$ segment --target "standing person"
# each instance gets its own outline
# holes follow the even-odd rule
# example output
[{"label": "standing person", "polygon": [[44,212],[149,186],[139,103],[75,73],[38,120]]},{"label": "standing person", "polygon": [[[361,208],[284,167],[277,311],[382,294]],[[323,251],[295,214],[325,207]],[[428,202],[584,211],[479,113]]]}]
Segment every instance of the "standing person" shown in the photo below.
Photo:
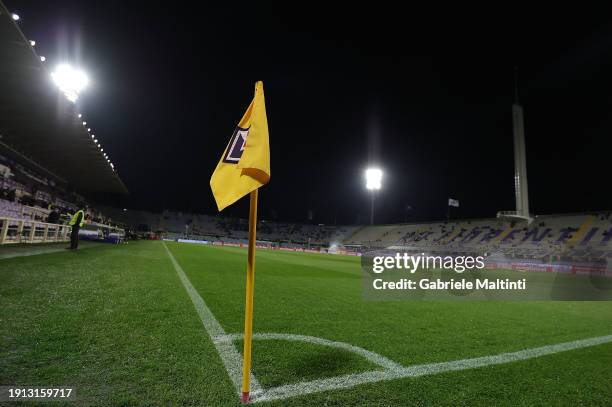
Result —
[{"label": "standing person", "polygon": [[71,245],[68,249],[74,250],[78,248],[78,244],[79,234],[80,229],[84,224],[85,218],[84,209],[79,209],[73,216],[69,223],[70,226],[72,226],[71,235]]},{"label": "standing person", "polygon": [[59,213],[56,207],[51,207],[52,210],[48,216],[47,221],[47,223],[55,224],[59,223],[60,214]]}]

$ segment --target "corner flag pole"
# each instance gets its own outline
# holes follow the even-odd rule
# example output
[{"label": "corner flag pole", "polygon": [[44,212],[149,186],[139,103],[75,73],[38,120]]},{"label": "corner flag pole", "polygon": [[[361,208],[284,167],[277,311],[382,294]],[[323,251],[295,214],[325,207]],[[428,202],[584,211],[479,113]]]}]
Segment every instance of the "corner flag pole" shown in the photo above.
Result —
[{"label": "corner flag pole", "polygon": [[251,360],[252,330],[253,308],[254,284],[256,233],[257,212],[258,194],[258,188],[250,193],[249,230],[248,255],[247,262],[246,291],[244,337],[243,361],[242,395],[241,399],[243,403],[248,403],[250,396],[250,382]]}]

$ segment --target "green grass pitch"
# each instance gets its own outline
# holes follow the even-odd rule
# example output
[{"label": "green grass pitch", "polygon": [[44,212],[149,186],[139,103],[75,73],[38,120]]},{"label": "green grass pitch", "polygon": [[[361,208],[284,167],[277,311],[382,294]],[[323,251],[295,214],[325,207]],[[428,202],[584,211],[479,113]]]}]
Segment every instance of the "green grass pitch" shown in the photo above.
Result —
[{"label": "green grass pitch", "polygon": [[[71,385],[77,389],[78,405],[150,406],[155,405],[239,406],[238,397],[227,372],[161,242],[138,242],[120,246],[104,245],[83,250],[0,260],[0,385]],[[351,257],[257,250],[254,331],[305,335],[343,342],[377,353],[404,366],[480,357],[612,334],[612,302],[493,302],[363,301],[358,258]],[[612,342],[527,360],[466,370],[377,382],[258,404],[308,406],[335,405],[454,405],[612,405]],[[165,243],[226,333],[242,333],[243,321],[246,250],[237,248]],[[371,362],[352,352],[311,343],[279,340],[253,341],[253,370],[263,389],[376,369]]]}]

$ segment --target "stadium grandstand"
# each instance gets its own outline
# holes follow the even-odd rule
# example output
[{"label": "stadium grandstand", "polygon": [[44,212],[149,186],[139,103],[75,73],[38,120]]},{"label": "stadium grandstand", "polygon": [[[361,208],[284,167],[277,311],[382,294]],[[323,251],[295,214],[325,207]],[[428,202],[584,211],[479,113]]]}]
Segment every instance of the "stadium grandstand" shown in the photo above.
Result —
[{"label": "stadium grandstand", "polygon": [[[601,271],[610,270],[612,262],[612,212],[596,212],[592,213],[549,215],[536,216],[531,223],[496,218],[366,226],[346,226],[295,224],[270,221],[260,221],[258,228],[260,246],[285,249],[358,254],[371,250],[386,249],[412,253],[430,253],[454,255],[486,253],[490,266],[515,267],[550,270],[571,265]],[[127,211],[104,207],[103,211],[142,236],[150,235],[171,240],[236,245],[246,245],[248,239],[247,220],[169,211],[157,214],[144,211]]]},{"label": "stadium grandstand", "polygon": [[345,246],[372,249],[390,249],[416,253],[430,253],[454,255],[463,255],[471,253],[486,253],[490,266],[511,267],[551,271],[557,268],[571,266],[590,268],[603,272],[609,272],[612,261],[612,213],[608,212],[585,214],[549,215],[538,216],[529,224],[518,222],[509,222],[498,218],[486,219],[469,219],[451,222],[436,222],[413,224],[364,227],[341,241]]},{"label": "stadium grandstand", "polygon": [[85,197],[92,193],[126,194],[127,189],[83,118],[71,101],[63,97],[50,80],[50,73],[44,63],[45,58],[37,54],[32,44],[23,34],[5,7],[0,2],[0,123],[0,244],[16,243],[61,242],[68,240],[71,226],[66,225],[70,215],[80,208],[87,207],[87,223],[80,233],[84,239],[119,241],[123,235],[123,229],[91,205]]}]

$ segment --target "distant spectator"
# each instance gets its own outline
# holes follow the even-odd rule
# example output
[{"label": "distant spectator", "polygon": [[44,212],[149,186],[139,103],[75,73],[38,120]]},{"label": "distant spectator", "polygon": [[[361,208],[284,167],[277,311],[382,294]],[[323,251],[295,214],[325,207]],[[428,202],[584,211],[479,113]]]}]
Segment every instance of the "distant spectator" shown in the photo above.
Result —
[{"label": "distant spectator", "polygon": [[58,208],[53,207],[53,208],[49,215],[48,214],[47,223],[50,223],[55,224],[59,223],[60,214],[59,213],[57,209]]}]

